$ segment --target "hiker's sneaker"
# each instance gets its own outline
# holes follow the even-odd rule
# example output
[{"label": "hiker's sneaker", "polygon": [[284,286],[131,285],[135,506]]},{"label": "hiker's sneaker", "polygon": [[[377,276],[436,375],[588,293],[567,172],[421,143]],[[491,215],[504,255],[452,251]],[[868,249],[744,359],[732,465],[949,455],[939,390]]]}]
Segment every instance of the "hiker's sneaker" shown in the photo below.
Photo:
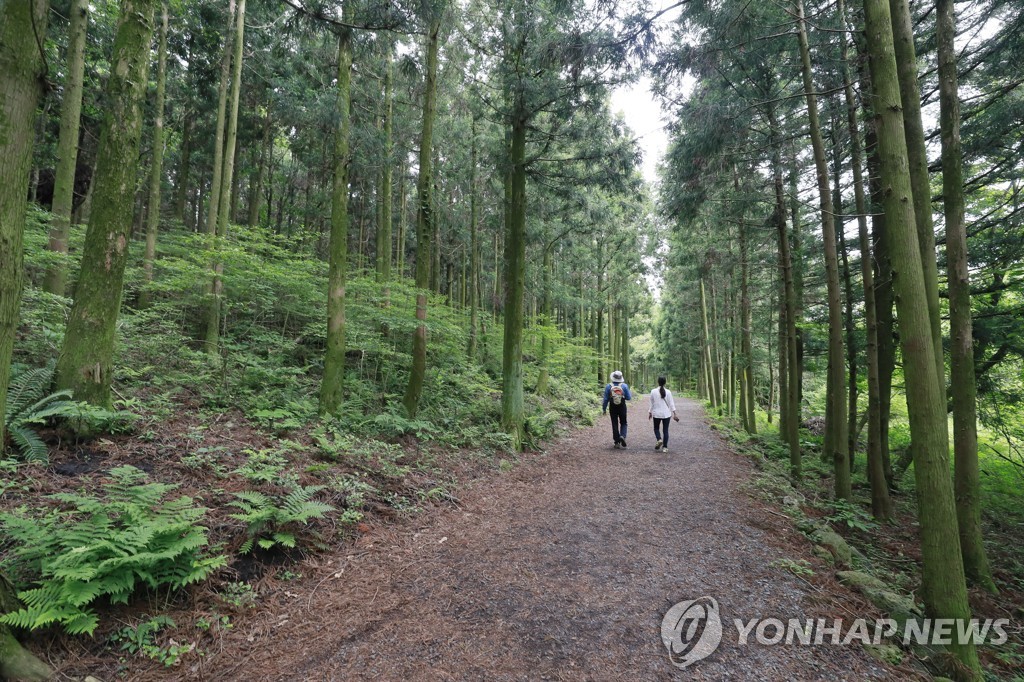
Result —
[{"label": "hiker's sneaker", "polygon": [[617,440],[614,444],[613,448],[616,449],[620,449],[620,445],[618,441]]},{"label": "hiker's sneaker", "polygon": [[662,446],[661,451],[661,452],[666,453],[668,452],[668,447],[666,446]]},{"label": "hiker's sneaker", "polygon": [[656,443],[655,447],[655,451],[660,451],[662,448],[662,441],[658,440]]},{"label": "hiker's sneaker", "polygon": [[621,440],[620,438],[620,442],[622,449],[626,449],[627,446],[626,441],[623,437]]}]

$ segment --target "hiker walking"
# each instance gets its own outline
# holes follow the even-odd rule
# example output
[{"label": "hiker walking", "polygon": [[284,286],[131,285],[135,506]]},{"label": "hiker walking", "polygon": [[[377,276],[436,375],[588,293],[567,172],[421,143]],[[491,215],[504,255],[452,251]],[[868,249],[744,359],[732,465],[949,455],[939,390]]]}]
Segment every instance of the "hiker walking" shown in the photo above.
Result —
[{"label": "hiker walking", "polygon": [[604,391],[602,413],[610,411],[613,439],[615,449],[626,448],[627,424],[627,401],[631,400],[631,395],[629,387],[624,381],[622,372],[617,370],[611,373],[610,382],[606,386]]},{"label": "hiker walking", "polygon": [[679,420],[671,391],[665,388],[666,377],[660,375],[657,380],[659,387],[651,391],[650,398],[648,420],[653,419],[654,432],[656,439],[655,451],[667,452],[669,440],[669,428],[671,419]]}]

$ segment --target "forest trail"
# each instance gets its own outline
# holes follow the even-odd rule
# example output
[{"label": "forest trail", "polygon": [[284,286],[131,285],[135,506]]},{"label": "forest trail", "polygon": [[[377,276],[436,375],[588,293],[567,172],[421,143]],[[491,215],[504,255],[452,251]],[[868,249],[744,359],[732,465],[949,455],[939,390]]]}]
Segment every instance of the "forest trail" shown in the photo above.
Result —
[{"label": "forest trail", "polygon": [[[834,601],[770,562],[793,554],[794,531],[786,521],[766,512],[740,488],[751,473],[751,462],[733,453],[705,423],[698,404],[680,399],[681,422],[673,424],[670,454],[656,453],[644,402],[631,406],[629,450],[613,450],[607,417],[552,444],[547,455],[528,459],[514,470],[473,485],[455,505],[388,526],[374,527],[343,553],[302,568],[306,576],[289,590],[261,597],[260,613],[225,636],[222,651],[211,651],[196,674],[207,680],[659,680],[845,680],[900,679],[857,646],[740,646],[732,618],[844,617]],[[717,653],[682,672],[671,665],[660,637],[661,618],[674,603],[707,595],[720,604],[725,636]]]}]

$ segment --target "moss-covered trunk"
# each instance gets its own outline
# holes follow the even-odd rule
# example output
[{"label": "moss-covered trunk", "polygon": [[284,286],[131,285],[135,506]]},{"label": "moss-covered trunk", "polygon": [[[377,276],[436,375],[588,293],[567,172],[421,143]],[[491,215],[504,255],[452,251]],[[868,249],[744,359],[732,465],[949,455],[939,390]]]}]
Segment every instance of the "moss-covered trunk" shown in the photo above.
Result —
[{"label": "moss-covered trunk", "polygon": [[153,27],[153,13],[158,0],[123,0],[111,60],[111,71],[106,85],[105,110],[101,131],[95,175],[93,203],[75,295],[56,369],[56,384],[59,389],[72,389],[75,398],[105,407],[111,407],[111,386],[116,328],[123,292],[123,280],[132,226],[142,120],[141,103],[145,92]]},{"label": "moss-covered trunk", "polygon": [[241,83],[244,39],[244,27],[246,0],[238,0],[235,16],[230,102],[227,116],[222,166],[215,224],[215,230],[211,233],[212,243],[213,271],[210,297],[207,310],[205,345],[208,353],[219,354],[223,283],[222,279],[223,265],[218,254],[221,242],[227,235],[229,222],[231,218],[234,193],[234,170]]},{"label": "moss-covered trunk", "polygon": [[506,228],[505,269],[506,291],[504,325],[502,400],[502,426],[510,434],[517,449],[522,445],[524,433],[523,370],[523,335],[526,256],[526,141],[528,121],[522,101],[518,99],[511,115],[510,174],[510,203]]},{"label": "moss-covered trunk", "polygon": [[417,236],[415,282],[417,290],[416,301],[417,326],[413,334],[412,364],[409,381],[403,400],[403,404],[409,417],[414,418],[418,411],[425,381],[427,344],[427,300],[430,283],[432,244],[435,230],[432,201],[432,169],[433,131],[436,108],[437,76],[440,26],[440,18],[436,17],[431,21],[426,38],[426,74],[419,158],[419,175],[417,185]]},{"label": "moss-covered trunk", "polygon": [[338,61],[336,107],[337,125],[334,148],[334,173],[333,178],[327,305],[327,333],[323,375],[319,398],[319,410],[321,414],[339,414],[343,403],[346,341],[346,318],[345,314],[349,218],[348,214],[351,119],[351,89],[352,39],[350,30],[342,29],[338,39]]},{"label": "moss-covered trunk", "polygon": [[944,211],[946,231],[947,272],[949,296],[951,375],[954,430],[955,484],[959,533],[966,577],[970,582],[996,593],[982,536],[979,481],[976,388],[971,300],[963,187],[963,165],[960,135],[960,112],[955,40],[955,10],[953,0],[937,0],[937,30]]},{"label": "moss-covered trunk", "polygon": [[[88,0],[73,0],[69,9],[70,21],[66,67],[66,75],[61,106],[61,117],[52,205],[52,221],[49,234],[49,250],[66,255],[68,251],[68,239],[72,216],[74,187],[79,145],[79,136],[84,74],[84,54],[88,25],[89,5]],[[51,265],[47,270],[43,285],[45,291],[64,296],[66,288],[66,264],[62,262]]]},{"label": "moss-covered trunk", "polygon": [[[153,281],[153,273],[160,214],[162,175],[164,147],[164,117],[168,21],[168,7],[164,1],[161,12],[161,23],[158,42],[158,58],[157,85],[153,131],[153,156],[150,171],[149,201],[147,211],[147,224],[144,260],[144,280],[147,285]],[[147,307],[151,300],[151,292],[144,288],[140,295],[140,306]]]},{"label": "moss-covered trunk", "polygon": [[34,0],[30,2],[7,2],[0,6],[0,451],[5,440],[3,415],[6,411],[6,402],[14,340],[17,329],[24,274],[23,238],[30,169],[32,157],[33,129],[37,105],[45,82],[45,75],[33,28],[38,28],[44,36],[49,4],[47,0]]},{"label": "moss-covered trunk", "polygon": [[[890,250],[894,262],[901,264],[893,279],[900,325],[900,337],[913,448],[923,566],[922,575],[922,594],[929,618],[951,618],[966,623],[970,617],[950,470],[945,393],[936,373],[935,351],[916,225],[900,91],[889,6],[885,0],[864,0],[866,33],[875,102],[881,176]],[[955,638],[949,649],[981,680],[980,665],[974,643],[957,643]]]}]

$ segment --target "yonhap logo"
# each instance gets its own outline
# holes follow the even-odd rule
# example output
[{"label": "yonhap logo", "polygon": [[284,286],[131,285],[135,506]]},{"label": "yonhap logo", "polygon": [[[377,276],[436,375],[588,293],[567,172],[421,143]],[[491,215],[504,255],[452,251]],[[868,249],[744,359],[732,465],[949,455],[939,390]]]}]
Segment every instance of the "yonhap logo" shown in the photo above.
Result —
[{"label": "yonhap logo", "polygon": [[[859,643],[865,645],[895,644],[907,648],[912,644],[938,646],[974,644],[1003,645],[1008,641],[1009,619],[954,619],[944,618],[898,621],[888,618],[871,621],[862,618],[850,620],[806,617],[796,618],[759,617],[750,619],[734,618],[732,622],[736,629],[738,646],[761,645],[819,646],[827,644],[845,646]],[[661,622],[661,637],[672,664],[680,669],[684,669],[708,657],[719,648],[723,635],[723,625],[717,601],[708,595],[696,599],[679,602],[669,609]]]},{"label": "yonhap logo", "polygon": [[673,666],[683,669],[707,657],[717,649],[722,640],[722,624],[717,603],[714,598],[706,596],[697,599],[680,602],[671,607],[664,617],[661,626],[661,636]]}]

